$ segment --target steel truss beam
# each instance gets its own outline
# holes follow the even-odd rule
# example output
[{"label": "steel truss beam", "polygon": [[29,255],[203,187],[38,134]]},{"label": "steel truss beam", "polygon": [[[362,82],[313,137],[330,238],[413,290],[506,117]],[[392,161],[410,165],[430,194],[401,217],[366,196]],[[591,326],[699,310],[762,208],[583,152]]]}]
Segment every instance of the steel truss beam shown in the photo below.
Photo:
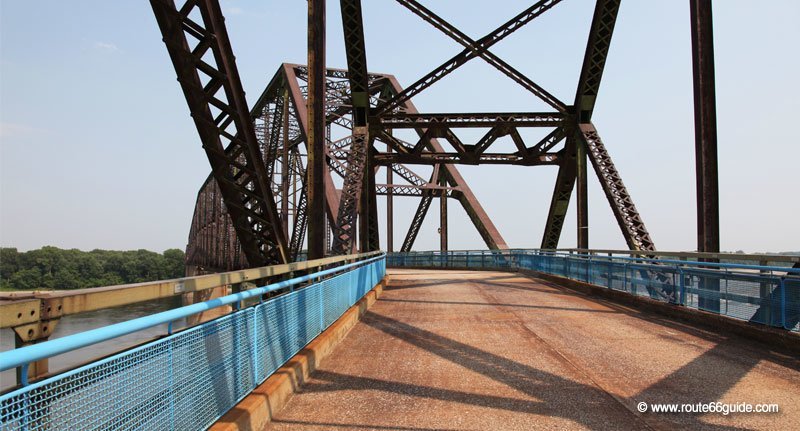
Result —
[{"label": "steel truss beam", "polygon": [[364,251],[371,246],[369,222],[370,214],[369,206],[374,197],[374,172],[370,172],[368,161],[371,143],[368,133],[367,117],[369,106],[369,87],[360,0],[340,0],[347,60],[353,123],[352,128],[353,135],[348,156],[338,215],[334,227],[333,252],[337,254],[348,254],[352,251],[356,235],[356,220],[360,206],[361,209],[361,224],[360,233],[362,240],[361,247]]},{"label": "steel truss beam", "polygon": [[[459,201],[489,249],[508,249],[507,244],[470,188],[456,167],[451,165],[442,165],[441,168],[449,185],[457,190],[454,194]],[[425,146],[429,151],[438,152],[444,152],[442,147],[436,138],[429,138]],[[419,113],[411,100],[405,100],[402,104],[403,111],[412,115]],[[402,88],[393,76],[387,76],[392,94],[397,94],[401,92]],[[424,217],[427,212],[424,202],[427,197],[423,197],[415,217],[419,216]],[[425,136],[427,129],[417,128],[416,132],[421,137]],[[415,237],[411,238],[407,235],[406,239],[411,241],[404,241],[404,246],[408,243],[413,245]],[[430,207],[430,201],[426,205]],[[388,136],[384,133],[383,138]]]},{"label": "steel truss beam", "polygon": [[417,209],[414,215],[400,250],[402,252],[410,252],[416,239],[425,217],[426,216],[434,197],[433,193],[424,192]]},{"label": "steel truss beam", "polygon": [[[254,105],[252,115],[256,122],[267,171],[273,173],[272,187],[281,193],[281,206],[287,205],[294,220],[282,219],[283,223],[291,222],[292,226],[282,226],[290,232],[289,256],[296,260],[302,247],[307,228],[307,185],[300,147],[306,142],[307,117],[305,93],[307,88],[302,86],[304,66],[283,65]],[[232,232],[229,217],[219,201],[220,210],[214,210],[213,179],[210,179],[198,196],[187,253],[191,250],[196,257],[211,258],[201,265],[210,270],[234,269],[231,264],[217,261],[242,259],[236,235]],[[403,164],[392,164],[391,171],[409,184],[372,185],[366,189],[375,191],[366,207],[371,215],[362,218],[367,224],[358,230],[369,233],[367,248],[378,248],[375,196],[393,191],[396,196],[411,196],[419,198],[426,194],[459,198],[463,205],[471,205],[461,192],[461,186],[440,186],[417,174]],[[326,191],[329,203],[338,216],[340,192],[336,190],[330,177],[331,172],[345,178],[354,137],[351,135],[328,143],[326,150],[327,170]],[[351,111],[347,109],[350,101],[348,97],[325,97],[337,101],[329,106],[326,122],[330,124],[347,118]],[[394,89],[386,77],[369,75],[369,92],[372,103],[376,103],[372,94],[386,91],[384,87]],[[288,162],[294,189],[288,202],[283,200],[285,171],[283,155],[287,150],[290,155]],[[330,81],[326,86],[328,94],[349,91],[349,81]],[[347,72],[329,70],[326,75],[332,79],[347,79]],[[375,170],[364,167],[365,178],[367,173]],[[473,217],[480,212],[470,211]],[[287,131],[287,107],[289,115]],[[429,141],[426,149],[432,148]],[[226,237],[226,229],[231,231]]]},{"label": "steel truss beam", "polygon": [[595,128],[592,124],[581,124],[579,137],[587,147],[589,158],[600,181],[601,185],[628,245],[631,250],[657,250],[617,170]]},{"label": "steel truss beam", "polygon": [[367,165],[364,174],[360,212],[361,221],[360,230],[361,250],[366,251],[374,251],[380,249],[377,207],[377,193],[375,179],[376,172],[373,155],[374,149],[371,149],[367,157]]},{"label": "steel truss beam", "polygon": [[357,211],[366,169],[368,149],[368,140],[365,134],[354,134],[345,169],[344,183],[342,190],[336,222],[334,229],[333,245],[332,249],[335,254],[349,254],[356,238],[356,229]]},{"label": "steel truss beam", "polygon": [[[300,137],[300,141],[307,142],[309,130],[307,102],[297,81],[308,70],[304,67],[296,65],[283,63],[282,69],[290,95],[290,99],[297,115],[297,120],[299,124]],[[326,169],[323,176],[323,183],[325,195],[325,210],[327,214],[327,219],[330,224],[335,224],[336,217],[338,213],[339,201],[339,196],[331,178],[330,171]],[[332,120],[326,116],[326,125]],[[330,71],[327,71],[326,76],[331,78]]]},{"label": "steel truss beam", "polygon": [[[579,123],[590,122],[599,89],[621,0],[597,0],[590,30],[573,108],[575,112],[566,128],[570,134],[576,134]],[[585,152],[578,153],[578,145],[582,145],[582,141],[572,142],[565,149],[565,154],[558,174],[541,244],[541,248],[557,249],[565,217],[577,176],[578,162],[577,157]],[[581,216],[586,216],[583,210]]]},{"label": "steel truss beam", "polygon": [[[303,177],[308,171],[301,159],[300,146],[314,136],[323,138],[323,181],[327,215],[326,233],[333,231],[333,253],[350,253],[358,244],[363,251],[379,248],[376,195],[413,196],[421,199],[401,249],[407,252],[413,246],[433,198],[457,198],[489,248],[508,248],[454,164],[560,165],[542,245],[543,249],[557,247],[583,149],[587,153],[630,248],[649,251],[655,248],[594,126],[590,123],[619,7],[619,0],[597,0],[574,105],[569,107],[489,51],[490,47],[555,5],[561,0],[541,0],[481,39],[474,40],[414,0],[396,0],[466,49],[404,90],[391,75],[369,75],[367,68],[360,0],[340,0],[348,70],[319,68],[325,56],[318,42],[313,48],[315,72],[301,65],[284,65],[257,104],[252,115],[264,123],[258,136],[248,114],[216,0],[193,0],[178,11],[171,0],[151,0],[180,78],[182,70],[191,78],[209,75],[193,85],[211,93],[204,95],[180,81],[210,160],[215,154],[221,161],[212,163],[212,175],[198,197],[189,248],[224,257],[222,265],[235,265],[248,245],[237,241],[254,232],[240,232],[242,224],[231,223],[226,208],[242,211],[252,211],[244,216],[252,230],[271,228],[283,236],[282,258],[297,259],[309,221],[309,182]],[[476,56],[482,58],[543,100],[557,112],[419,114],[410,99]],[[525,145],[518,127],[550,127],[554,129],[535,145]],[[460,128],[489,128],[488,132],[475,143],[463,143],[452,130]],[[231,140],[228,148],[211,154],[204,135]],[[508,135],[517,151],[506,153],[491,152],[492,145]],[[413,129],[420,139],[409,143],[391,135],[392,129]],[[420,177],[404,164],[425,164],[435,167],[430,179]],[[255,204],[262,191],[271,198],[272,208],[270,215]],[[387,184],[375,184],[375,174],[379,165],[388,168]],[[193,8],[201,9],[202,25],[185,20]],[[218,178],[216,167],[237,178],[233,185]],[[389,151],[380,154],[372,147],[375,140],[388,144]],[[344,128],[348,137],[331,142],[332,125],[339,134]],[[218,66],[205,64],[202,53],[211,51]],[[278,216],[272,190],[279,192],[282,218]],[[290,210],[294,217],[290,243],[286,245]],[[334,185],[332,173],[342,176],[344,183],[341,191]],[[236,200],[220,198],[238,192],[242,208],[235,206]],[[186,34],[200,41],[190,51]],[[445,151],[439,142],[443,137],[455,151]],[[391,184],[395,174],[409,184]],[[263,157],[256,170],[251,158]],[[568,143],[560,151],[555,147],[566,138]],[[445,209],[439,219],[446,231]],[[288,177],[295,179],[292,194]],[[216,94],[224,89],[225,99]]]},{"label": "steel truss beam", "polygon": [[466,39],[459,39],[470,46],[407,88],[399,92],[378,108],[378,116],[392,111],[442,78],[470,60],[479,56],[492,46],[548,10],[562,0],[541,0],[530,7],[493,31],[472,44]]},{"label": "steel truss beam", "polygon": [[295,207],[294,220],[294,224],[291,236],[290,245],[290,255],[292,261],[297,261],[298,257],[303,245],[308,224],[307,215],[307,180],[306,171],[301,162],[298,154],[293,160],[295,165],[295,169],[300,173],[299,176],[302,186],[301,187],[299,198]]},{"label": "steel truss beam", "polygon": [[577,111],[579,122],[584,123],[590,122],[595,105],[613,33],[620,4],[620,0],[597,0],[588,40],[574,105]]},{"label": "steel truss beam", "polygon": [[308,160],[306,186],[309,239],[308,244],[308,259],[324,258],[326,245],[324,237],[326,233],[326,223],[325,214],[327,193],[325,193],[326,167],[325,149],[327,144],[326,133],[327,120],[326,115],[326,31],[326,0],[308,0],[308,45],[307,60],[308,64],[307,115],[306,139]]},{"label": "steel truss beam", "polygon": [[[566,105],[526,76],[515,69],[486,49],[482,47],[480,43],[473,40],[454,26],[414,0],[396,0],[401,4],[420,17],[466,48],[472,51],[498,70],[506,75],[555,109],[561,112],[566,112]],[[541,9],[532,9],[531,12],[541,13]],[[528,18],[529,15],[518,16],[518,19]],[[552,3],[550,7],[556,4]]]},{"label": "steel truss beam", "polygon": [[541,245],[541,249],[557,249],[564,221],[565,220],[576,178],[577,170],[577,166],[575,161],[576,155],[576,145],[574,137],[568,137],[566,146],[562,152],[561,162],[556,180]]},{"label": "steel truss beam", "polygon": [[[528,166],[559,164],[559,154],[554,152],[547,153],[558,144],[565,136],[563,128],[558,127],[530,148],[526,146],[516,127],[498,125],[493,127],[475,144],[464,144],[449,128],[441,129],[428,128],[422,134],[418,142],[413,146],[385,133],[378,135],[392,148],[396,148],[397,152],[378,153],[375,157],[378,164],[385,165],[395,163],[418,164],[436,164],[440,163],[453,164],[504,164]],[[497,139],[506,135],[510,136],[518,150],[513,153],[490,153],[486,152]],[[442,136],[456,149],[455,153],[424,151],[433,136]]]},{"label": "steel truss beam", "polygon": [[417,129],[421,128],[430,129],[463,128],[477,127],[481,128],[494,127],[558,127],[563,125],[565,116],[559,113],[536,112],[532,113],[442,113],[428,114],[412,113],[407,111],[403,113],[386,114],[379,117],[375,117],[374,121],[384,129]]},{"label": "steel truss beam", "polygon": [[443,194],[449,197],[454,197],[453,194],[457,189],[452,187],[440,186],[419,186],[409,185],[387,184],[376,184],[375,190],[377,195],[387,195],[391,192],[392,196],[403,196],[420,197],[428,193],[431,193],[435,196],[440,196]]},{"label": "steel truss beam", "polygon": [[[283,234],[269,180],[247,106],[219,4],[213,0],[204,1],[192,0],[185,2],[179,10],[172,0],[151,0],[151,5],[209,161],[222,198],[227,208],[243,252],[250,267],[287,262],[288,257],[286,239]],[[202,22],[197,22],[189,16],[198,11]]]},{"label": "steel truss beam", "polygon": [[[304,169],[300,163],[296,145],[286,148],[285,143],[287,139],[291,142],[296,141],[300,133],[296,120],[296,115],[286,115],[289,107],[286,103],[286,79],[283,69],[279,69],[252,108],[251,117],[256,125],[257,138],[260,142],[262,151],[265,156],[265,168],[269,173],[271,180],[275,167],[281,166],[281,183],[272,182],[272,187],[280,198],[281,207],[288,206],[290,200],[294,201],[295,230],[293,230],[289,248],[290,256],[298,256],[299,249],[296,244],[302,244],[304,238],[294,236],[305,232],[305,224],[298,229],[297,223],[304,223],[304,209],[297,206],[306,200],[298,195],[305,192],[302,188],[289,192],[286,188],[286,180],[298,182],[303,181]],[[248,266],[227,210],[223,204],[217,184],[212,174],[207,179],[199,191],[187,245],[186,258],[187,265],[203,272],[216,271],[225,271],[244,268]],[[288,230],[287,218],[282,216],[281,221],[285,237]],[[278,164],[278,152],[274,147],[283,140],[283,147]],[[288,171],[283,165],[288,162],[289,167]]]},{"label": "steel truss beam", "polygon": [[399,163],[419,165],[458,164],[467,164],[471,165],[488,164],[496,164],[530,166],[543,165],[556,165],[560,164],[560,157],[559,153],[547,153],[532,157],[515,154],[485,153],[475,156],[470,153],[426,152],[418,155],[395,153],[383,153],[375,156],[376,163],[380,165],[387,165]]}]

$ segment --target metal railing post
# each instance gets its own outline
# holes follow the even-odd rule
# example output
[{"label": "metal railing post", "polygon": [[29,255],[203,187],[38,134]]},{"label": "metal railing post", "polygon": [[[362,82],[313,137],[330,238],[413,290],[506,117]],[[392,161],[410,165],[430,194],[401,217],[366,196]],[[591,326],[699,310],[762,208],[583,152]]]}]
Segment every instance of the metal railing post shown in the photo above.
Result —
[{"label": "metal railing post", "polygon": [[587,263],[586,268],[586,282],[591,284],[592,283],[590,275],[591,274],[591,270],[590,269],[593,263],[591,254],[589,254]]},{"label": "metal railing post", "polygon": [[628,283],[628,269],[629,265],[627,261],[623,264],[623,290],[626,291],[633,293],[631,288],[629,288]]},{"label": "metal railing post", "polygon": [[[317,288],[319,297],[320,305],[319,310],[320,308],[320,334],[325,330],[325,305],[323,293],[323,288],[322,284],[324,281],[317,283]],[[355,270],[356,272],[361,271],[366,269],[366,267],[362,267]]]},{"label": "metal railing post", "polygon": [[786,306],[786,288],[785,277],[780,277],[780,283],[779,288],[781,292],[781,316],[782,326],[786,329],[792,329],[788,327]]},{"label": "metal railing post", "polygon": [[174,366],[174,340],[170,340],[168,352],[169,356],[169,401],[170,417],[171,429],[176,429],[175,416],[175,380],[174,375],[175,371]]}]

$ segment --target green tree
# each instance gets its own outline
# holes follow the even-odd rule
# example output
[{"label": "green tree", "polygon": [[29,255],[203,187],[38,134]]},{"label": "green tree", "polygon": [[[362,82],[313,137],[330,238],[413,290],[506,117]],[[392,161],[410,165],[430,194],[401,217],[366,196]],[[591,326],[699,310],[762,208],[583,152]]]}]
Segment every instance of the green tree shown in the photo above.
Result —
[{"label": "green tree", "polygon": [[163,252],[164,264],[166,278],[177,278],[185,276],[185,252],[179,249],[168,249]]},{"label": "green tree", "polygon": [[66,250],[49,246],[23,253],[14,248],[0,248],[0,288],[20,290],[45,289],[71,289],[152,281],[180,277],[184,276],[184,251],[177,249],[169,249],[160,254],[149,250],[121,251],[97,250],[86,252],[75,249]]},{"label": "green tree", "polygon": [[11,276],[9,280],[11,288],[17,290],[36,290],[42,288],[42,275],[38,268],[27,268],[18,271]]},{"label": "green tree", "polygon": [[10,288],[10,279],[13,274],[17,272],[19,268],[18,264],[19,258],[19,254],[16,248],[0,248],[0,288]]}]

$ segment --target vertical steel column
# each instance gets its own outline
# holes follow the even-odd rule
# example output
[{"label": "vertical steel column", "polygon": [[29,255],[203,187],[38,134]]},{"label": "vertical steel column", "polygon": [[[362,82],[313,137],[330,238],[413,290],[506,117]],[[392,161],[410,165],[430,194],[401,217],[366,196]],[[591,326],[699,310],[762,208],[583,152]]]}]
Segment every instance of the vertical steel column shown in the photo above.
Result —
[{"label": "vertical steel column", "polygon": [[[370,148],[368,144],[365,156],[364,168],[358,208],[358,224],[359,252],[365,252],[370,251],[370,198],[369,194],[370,178],[374,178],[374,162],[370,154]],[[373,191],[374,194],[374,186]]]},{"label": "vertical steel column", "polygon": [[288,220],[289,206],[289,183],[290,181],[289,162],[289,94],[288,89],[284,89],[283,96],[283,109],[282,113],[283,123],[282,162],[281,169],[281,216],[283,224],[284,232],[285,237],[289,238],[289,224]]},{"label": "vertical steel column", "polygon": [[324,257],[325,245],[325,194],[323,177],[325,172],[325,84],[326,80],[325,59],[325,0],[308,0],[308,95],[307,99],[308,119],[308,134],[307,138],[308,154],[307,168],[308,226],[308,260]]},{"label": "vertical steel column", "polygon": [[[715,89],[712,12],[711,0],[690,0],[695,120],[695,137],[697,200],[697,224],[698,252],[719,252],[719,207]],[[721,307],[717,295],[704,297],[701,292],[698,305],[702,309],[717,313]],[[707,278],[701,285],[701,291],[719,291],[719,283],[717,279]]]},{"label": "vertical steel column", "polygon": [[576,161],[576,138],[568,133],[565,147],[561,152],[562,158],[555,183],[541,245],[541,249],[557,249],[561,233],[568,209],[576,179],[577,164]]},{"label": "vertical steel column", "polygon": [[589,233],[588,220],[588,194],[587,157],[586,146],[583,141],[576,142],[577,182],[577,245],[578,249],[589,249],[589,244],[588,237]]},{"label": "vertical steel column", "polygon": [[[386,180],[388,185],[386,198],[387,224],[387,252],[393,252],[393,188],[391,187],[393,183],[393,173],[392,166],[388,164],[387,169]],[[391,146],[387,143],[387,153],[391,153]]]},{"label": "vertical steel column", "polygon": [[715,94],[715,80],[713,42],[712,9],[710,0],[690,0],[691,7],[693,72],[695,119],[695,135],[697,194],[698,252],[719,252],[718,168],[717,163],[717,140]]},{"label": "vertical steel column", "polygon": [[373,141],[370,137],[368,122],[369,98],[369,83],[360,0],[340,0],[342,23],[348,68],[348,78],[351,92],[350,96],[352,105],[352,129],[353,133],[351,149],[348,155],[346,171],[335,228],[334,243],[334,253],[346,254],[351,247],[355,246],[356,220],[360,219],[359,223],[362,252],[368,250],[377,244],[377,221],[370,216],[374,202],[374,190],[370,190],[368,184],[374,181],[374,175],[372,155],[373,151]]},{"label": "vertical steel column", "polygon": [[[440,205],[440,251],[448,251],[448,225],[447,190],[441,190]],[[442,173],[439,183],[442,187],[447,187],[447,181],[445,175]]]},{"label": "vertical steel column", "polygon": [[368,217],[369,241],[368,251],[373,251],[380,250],[379,229],[377,205],[377,200],[376,179],[377,171],[374,156],[375,151],[371,151],[369,155],[369,162],[370,170],[367,171],[368,178],[367,185],[367,198],[369,206]]}]

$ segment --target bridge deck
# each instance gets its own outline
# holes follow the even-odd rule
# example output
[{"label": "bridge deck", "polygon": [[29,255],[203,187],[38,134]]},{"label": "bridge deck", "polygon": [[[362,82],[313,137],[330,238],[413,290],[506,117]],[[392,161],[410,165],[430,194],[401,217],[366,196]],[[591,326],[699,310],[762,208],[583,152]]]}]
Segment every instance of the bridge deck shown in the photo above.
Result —
[{"label": "bridge deck", "polygon": [[[495,272],[391,270],[392,282],[382,297],[276,417],[270,430],[322,429],[473,430],[500,429],[664,429],[676,427],[700,429],[800,429],[800,360],[769,352],[742,339],[726,337],[654,315],[591,298],[516,274]],[[780,404],[779,414],[637,414],[637,402],[693,403],[717,401]]]}]

